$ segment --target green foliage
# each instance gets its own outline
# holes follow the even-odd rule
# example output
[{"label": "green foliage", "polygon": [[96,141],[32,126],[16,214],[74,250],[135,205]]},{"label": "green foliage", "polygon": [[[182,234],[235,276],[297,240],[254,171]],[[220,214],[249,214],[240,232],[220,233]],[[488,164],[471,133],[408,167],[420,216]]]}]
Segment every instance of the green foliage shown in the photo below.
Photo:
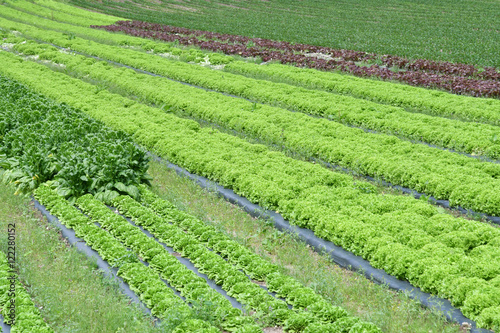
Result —
[{"label": "green foliage", "polygon": [[354,326],[360,322],[359,318],[353,317],[343,317],[336,321],[332,326],[333,330],[331,331],[335,332],[344,333],[349,333]]},{"label": "green foliage", "polygon": [[285,322],[285,324],[283,328],[285,332],[289,332],[293,333],[302,332],[308,325],[314,321],[313,316],[311,313],[305,312],[304,313],[300,313],[292,314]]},{"label": "green foliage", "polygon": [[259,326],[255,325],[245,325],[243,326],[242,326],[235,331],[235,333],[258,333],[262,332],[262,330]]},{"label": "green foliage", "polygon": [[[495,27],[491,25],[500,14],[500,10],[495,2],[484,0],[462,0],[459,7],[454,0],[445,0],[438,2],[411,2],[399,0],[362,0],[339,2],[308,0],[290,3],[254,0],[242,2],[231,2],[231,7],[224,1],[191,0],[183,9],[174,9],[178,2],[173,0],[155,4],[142,0],[129,1],[122,3],[74,0],[70,2],[79,6],[126,18],[210,31],[331,47],[341,49],[399,55],[411,58],[422,58],[500,67],[500,48]],[[206,17],[199,19],[200,13],[204,13]],[[269,13],[273,13],[273,20],[269,20]]]},{"label": "green foliage", "polygon": [[[178,209],[170,203],[158,197],[144,186],[141,186],[141,197],[145,204],[165,219],[179,226],[187,233],[194,236],[205,244],[209,244],[212,249],[247,274],[255,279],[265,281],[269,291],[275,292],[278,297],[282,297],[298,311],[304,311],[297,315],[290,311],[279,302],[264,303],[257,308],[261,311],[269,314],[272,324],[277,325],[288,325],[290,330],[296,330],[311,322],[324,327],[328,323],[334,323],[339,319],[347,316],[347,312],[338,306],[334,306],[325,300],[311,289],[305,287],[295,279],[278,272],[277,268],[238,243],[223,235],[214,228]],[[224,287],[231,286],[228,294],[236,295],[241,292],[251,293],[252,285],[243,278],[239,280],[233,276],[224,282]],[[123,202],[132,204],[132,200],[123,198]],[[259,276],[254,273],[259,270]],[[146,215],[142,212],[141,216]]]},{"label": "green foliage", "polygon": [[477,320],[478,325],[482,327],[492,327],[493,330],[498,331],[500,328],[500,306],[494,306],[496,307],[492,307],[484,309],[479,316]]},{"label": "green foliage", "polygon": [[382,331],[377,327],[371,323],[364,322],[360,322],[357,318],[351,317],[346,317],[333,324],[309,324],[303,333],[325,333],[334,332],[357,333],[381,333]]},{"label": "green foliage", "polygon": [[306,333],[328,333],[333,332],[332,327],[333,326],[332,324],[328,324],[312,323],[313,324],[309,324],[303,332]]},{"label": "green foliage", "polygon": [[[151,310],[153,315],[169,321],[164,325],[173,329],[197,317],[190,307],[163,282],[156,271],[140,263],[137,254],[128,250],[126,246],[141,250],[140,254],[148,260],[153,248],[162,251],[163,247],[140,231],[134,235],[133,230],[138,229],[115,214],[100,202],[95,199],[89,194],[78,199],[78,204],[86,204],[88,211],[93,217],[92,221],[80,211],[47,186],[43,185],[34,190],[35,197],[54,215],[64,224],[68,227],[74,229],[77,237],[83,238],[86,243],[99,253],[102,258],[118,269],[118,274]],[[112,214],[104,221],[96,217],[104,210]],[[208,327],[205,332],[220,332],[203,320],[203,327]],[[170,255],[170,262],[177,262],[180,267],[187,268],[178,262],[176,258]],[[108,232],[93,223],[98,221],[111,232]],[[112,229],[113,225],[117,230]],[[120,241],[125,241],[123,245]]]},{"label": "green foliage", "polygon": [[42,183],[53,179],[52,185],[62,197],[73,198],[86,193],[100,193],[104,196],[112,190],[138,197],[137,185],[150,179],[146,174],[149,160],[144,151],[136,147],[125,133],[108,128],[79,111],[50,101],[34,93],[18,83],[0,76],[0,166],[8,171],[3,174],[4,181],[16,183],[17,192],[30,192]]},{"label": "green foliage", "polygon": [[175,333],[215,333],[220,332],[219,330],[214,327],[211,326],[207,323],[201,320],[193,319],[185,321],[183,323],[176,327],[176,329],[172,332]]},{"label": "green foliage", "polygon": [[[443,145],[451,144],[449,129],[455,131],[459,128],[471,128],[477,125],[458,122],[450,119],[429,117],[421,113],[429,114],[435,116],[457,118],[461,120],[482,122],[496,125],[500,122],[498,112],[500,101],[490,98],[479,99],[474,97],[462,96],[424,88],[410,86],[393,82],[367,79],[333,72],[326,72],[313,69],[300,68],[279,64],[268,64],[264,66],[241,61],[234,61],[224,67],[224,71],[245,76],[263,80],[267,80],[296,85],[303,94],[309,89],[317,89],[337,94],[353,96],[345,99],[337,98],[345,101],[354,100],[353,97],[378,103],[359,103],[356,111],[344,108],[326,107],[326,111],[321,111],[320,106],[326,105],[326,101],[322,102],[317,98],[318,102],[315,104],[304,102],[313,106],[309,112],[336,118],[335,111],[342,111],[342,120],[351,124],[408,137],[436,144]],[[489,127],[488,135],[481,139],[487,144],[498,144],[497,134],[498,130],[494,127]],[[438,135],[429,133],[431,126],[434,131],[441,131],[448,134],[438,140]],[[379,114],[375,119],[366,119],[367,115],[374,115],[384,110],[387,114],[383,116]],[[309,93],[313,96],[329,96],[321,92]],[[415,127],[418,122],[425,122],[420,130]],[[420,114],[407,113],[407,109],[420,112]],[[452,148],[460,150],[457,140]],[[388,106],[390,105],[405,108],[405,110]],[[294,99],[300,97],[296,95],[289,99]],[[280,85],[275,83],[276,88]]]}]

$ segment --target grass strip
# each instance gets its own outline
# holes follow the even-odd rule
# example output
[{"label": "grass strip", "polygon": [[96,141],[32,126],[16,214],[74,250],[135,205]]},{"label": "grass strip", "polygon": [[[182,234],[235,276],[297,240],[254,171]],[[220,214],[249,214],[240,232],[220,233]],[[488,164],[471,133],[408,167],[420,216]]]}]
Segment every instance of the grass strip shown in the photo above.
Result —
[{"label": "grass strip", "polygon": [[[38,308],[36,307],[29,294],[24,287],[19,281],[16,274],[15,259],[15,235],[13,238],[9,237],[8,257],[2,252],[0,252],[0,305],[2,316],[11,327],[11,331],[20,332],[47,333],[54,332],[43,319]],[[15,226],[15,224],[11,224],[10,227]]]}]

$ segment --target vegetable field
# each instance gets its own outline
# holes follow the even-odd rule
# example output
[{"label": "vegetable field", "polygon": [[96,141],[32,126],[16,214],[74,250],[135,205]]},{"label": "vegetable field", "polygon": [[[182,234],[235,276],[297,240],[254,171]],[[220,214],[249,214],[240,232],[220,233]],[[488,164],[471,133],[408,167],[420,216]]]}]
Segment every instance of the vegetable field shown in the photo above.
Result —
[{"label": "vegetable field", "polygon": [[[375,0],[356,5],[359,12],[340,2],[333,7],[307,1],[287,5],[278,1],[248,2],[79,2],[6,0],[0,6],[0,168],[3,190],[23,197],[22,209],[42,226],[46,218],[60,237],[52,246],[85,253],[104,291],[110,288],[128,300],[125,311],[116,295],[117,310],[129,319],[118,320],[118,313],[106,312],[99,327],[89,328],[77,314],[89,309],[70,308],[65,322],[51,299],[22,259],[35,251],[27,236],[15,233],[15,222],[2,221],[7,232],[0,247],[8,258],[0,260],[0,307],[4,326],[15,332],[309,332],[500,332],[500,79],[497,26],[487,18],[500,11],[494,3],[465,1],[459,10],[445,1],[439,4],[393,1],[385,10]],[[405,294],[376,285],[357,273],[336,267],[351,267],[356,260],[384,276],[409,285],[427,298],[445,304],[441,309],[417,304],[414,293]],[[361,9],[371,8],[378,21],[367,23],[367,32],[351,35],[354,28],[348,19],[329,27],[329,14],[356,16],[350,20],[362,20]],[[186,173],[210,190],[189,195],[186,203],[176,185]],[[368,295],[358,296],[344,290],[360,280],[378,293],[388,309],[383,309]],[[334,253],[321,253],[319,243],[340,247],[353,261],[343,261]],[[263,10],[271,10],[278,18],[276,30],[261,22]],[[307,253],[303,258],[307,270],[289,263],[294,251]],[[262,218],[240,217],[223,198]],[[271,215],[280,217],[294,232],[279,232]],[[217,207],[198,210],[190,208],[207,200],[217,200]],[[464,55],[460,47],[485,39],[483,45]],[[393,43],[396,18],[403,21],[399,43]],[[213,218],[212,209],[219,214],[225,204],[233,210],[223,218]],[[457,30],[452,29],[467,10],[471,18]],[[212,14],[204,23],[188,23],[203,14]],[[318,262],[324,262],[328,272],[319,278]],[[237,220],[232,231],[225,229],[226,220]],[[300,17],[304,25],[296,32],[297,22],[287,21]],[[430,21],[425,25],[417,24],[414,15]],[[21,218],[7,209],[7,219]],[[333,278],[333,267],[339,271],[340,281]],[[261,223],[250,232],[246,224]],[[426,49],[419,46],[424,40],[431,42]],[[334,44],[328,40],[332,34],[339,38]],[[96,9],[104,13],[86,10],[77,6]],[[45,265],[37,264],[42,275]]]},{"label": "vegetable field", "polygon": [[72,0],[74,4],[126,18],[223,33],[302,43],[383,54],[394,54],[410,58],[420,58],[474,64],[484,66],[499,66],[499,22],[495,19],[500,13],[497,2],[488,0],[474,1],[460,1],[459,5],[451,0],[436,2],[428,0],[420,1],[397,0],[339,1],[332,2],[324,0],[318,1],[308,0],[290,4],[285,1],[214,1],[194,0],[190,1],[166,0],[157,2],[140,0],[128,1],[124,3],[116,1],[88,1]]}]

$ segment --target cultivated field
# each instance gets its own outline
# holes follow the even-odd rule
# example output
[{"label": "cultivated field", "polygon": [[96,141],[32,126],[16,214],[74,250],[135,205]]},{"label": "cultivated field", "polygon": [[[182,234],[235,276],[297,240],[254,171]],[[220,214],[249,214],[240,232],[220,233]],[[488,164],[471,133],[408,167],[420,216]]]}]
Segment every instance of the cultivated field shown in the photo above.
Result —
[{"label": "cultivated field", "polygon": [[[0,171],[4,183],[0,187],[0,223],[4,229],[0,242],[0,306],[4,330],[24,332],[423,332],[500,332],[500,75],[498,23],[489,19],[500,13],[498,3],[482,1],[440,2],[367,1],[351,3],[255,1],[72,2],[8,0],[0,4]],[[277,16],[274,22],[263,18],[269,11]]]},{"label": "cultivated field", "polygon": [[216,1],[194,0],[187,1],[175,0],[91,1],[71,0],[77,5],[98,10],[121,17],[190,28],[240,35],[332,47],[336,48],[435,60],[441,60],[487,66],[500,66],[500,41],[498,37],[500,24],[497,19],[500,14],[499,2],[492,0],[463,0],[458,3],[452,0],[436,1],[382,0],[350,1],[307,0],[294,2],[282,1],[250,0],[244,1],[234,0]]}]

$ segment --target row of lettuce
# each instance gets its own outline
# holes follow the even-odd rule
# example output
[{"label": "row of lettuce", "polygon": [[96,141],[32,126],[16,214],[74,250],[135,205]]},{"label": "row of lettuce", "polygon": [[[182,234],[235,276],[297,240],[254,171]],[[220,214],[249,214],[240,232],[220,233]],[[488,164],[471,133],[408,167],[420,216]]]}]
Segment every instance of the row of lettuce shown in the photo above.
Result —
[{"label": "row of lettuce", "polygon": [[[213,280],[222,285],[224,290],[243,304],[256,311],[256,314],[269,313],[273,320],[272,324],[284,327],[285,331],[299,331],[330,332],[334,331],[367,332],[380,332],[374,324],[360,321],[357,317],[349,317],[344,309],[332,305],[310,288],[304,286],[292,277],[280,273],[277,267],[260,257],[211,226],[178,209],[171,203],[160,198],[142,186],[142,198],[148,209],[126,195],[113,200],[113,204],[125,215],[142,224],[148,223],[148,228],[161,239],[169,238],[175,248],[191,261]],[[252,282],[249,278],[265,282],[269,290],[286,301],[272,297],[260,286]],[[169,221],[177,228],[175,232],[163,233],[157,229],[164,228],[165,221]],[[289,306],[293,306],[293,311],[289,310]]]},{"label": "row of lettuce", "polygon": [[115,26],[122,26],[133,29],[169,34],[176,34],[186,37],[196,37],[234,45],[243,45],[250,46],[251,49],[273,49],[278,50],[284,53],[292,53],[297,52],[307,54],[313,58],[319,53],[341,60],[359,62],[366,62],[366,66],[377,60],[383,65],[390,67],[396,66],[399,69],[437,74],[449,74],[462,77],[475,77],[484,80],[495,80],[500,79],[500,74],[494,67],[478,67],[468,64],[453,63],[419,59],[410,60],[396,56],[386,55],[381,56],[360,51],[332,49],[328,47],[282,41],[278,41],[260,38],[255,38],[239,35],[223,34],[210,31],[195,30],[187,28],[135,20],[124,20],[115,22]]},{"label": "row of lettuce", "polygon": [[[500,170],[500,164],[486,162],[399,139],[394,136],[369,133],[324,119],[310,117],[300,113],[290,113],[275,107],[257,104],[244,100],[192,87],[166,79],[138,73],[131,69],[115,67],[105,62],[79,55],[67,54],[48,44],[41,44],[16,37],[10,40],[19,43],[12,47],[27,56],[36,55],[39,60],[47,60],[64,66],[67,71],[119,89],[144,101],[158,105],[163,105],[163,109],[174,108],[183,115],[215,124],[268,144],[276,145],[310,159],[317,158],[334,165],[338,165],[361,174],[375,177],[431,195],[438,199],[449,199],[452,206],[460,206],[491,215],[500,215],[500,198],[498,194]],[[147,60],[148,68],[156,64],[162,69],[161,57]],[[144,64],[143,53],[136,53],[140,62]],[[61,76],[46,70],[44,76]],[[16,70],[12,67],[4,70],[12,75]],[[122,51],[122,60],[127,56]],[[28,64],[18,64],[24,68]]]},{"label": "row of lettuce", "polygon": [[48,187],[43,185],[35,189],[35,197],[54,215],[66,226],[74,230],[77,237],[81,238],[90,246],[105,260],[109,262],[111,266],[119,267],[118,276],[123,278],[146,305],[151,308],[153,315],[161,319],[168,318],[173,308],[179,313],[178,327],[173,331],[177,333],[189,332],[189,328],[197,327],[201,332],[212,333],[221,331],[209,324],[194,317],[190,307],[161,280],[158,274],[141,263],[138,256],[110,234],[93,223],[84,214],[62,197]]},{"label": "row of lettuce", "polygon": [[[231,327],[238,328],[239,324],[244,323],[246,318],[241,318],[242,312],[232,306],[229,300],[212,289],[205,280],[182,264],[178,259],[158,242],[144,233],[137,225],[142,226],[148,230],[155,228],[154,236],[178,252],[182,251],[182,245],[187,244],[186,239],[176,237],[181,236],[176,228],[167,223],[153,224],[152,216],[143,216],[148,222],[135,220],[136,225],[132,225],[122,216],[117,214],[111,210],[102,202],[96,199],[89,194],[79,198],[76,202],[81,211],[91,218],[90,222],[97,223],[102,228],[126,247],[130,249],[135,255],[148,264],[148,269],[144,266],[140,268],[140,273],[152,270],[164,280],[176,290],[180,291],[180,295],[185,298],[187,303],[204,302],[212,304],[216,310],[213,316],[217,318],[217,322],[223,324],[225,329]],[[185,316],[184,312],[191,313],[190,309],[185,303],[181,309],[176,309],[175,304],[165,304],[165,311],[179,311],[180,317]],[[165,303],[162,298],[151,293],[148,306]],[[132,275],[126,275],[125,280],[129,279]],[[176,301],[181,302],[181,298],[177,297]],[[165,288],[165,282],[161,288]]]},{"label": "row of lettuce", "polygon": [[[497,126],[436,117],[424,114],[407,112],[402,108],[385,105],[348,96],[337,95],[326,91],[313,90],[281,83],[255,79],[226,72],[214,71],[207,67],[197,66],[170,59],[161,58],[152,54],[77,38],[69,39],[61,33],[37,28],[29,25],[1,19],[0,25],[21,32],[28,37],[52,43],[62,47],[158,74],[183,82],[249,99],[257,102],[279,106],[304,113],[322,117],[350,126],[357,126],[379,132],[398,136],[406,139],[420,141],[467,153],[471,153],[497,159],[500,155],[500,130]],[[267,79],[272,78],[273,68],[277,66],[282,70],[277,72],[293,78],[298,77],[299,82],[307,86],[308,78],[331,87],[336,81],[328,77],[322,78],[314,73],[302,72],[298,69],[290,68],[280,65],[263,66],[244,62],[233,62],[225,67],[242,70],[246,74],[253,71],[259,74],[268,73]],[[25,45],[15,49],[28,54],[36,52],[29,48],[34,46]],[[378,81],[369,81],[362,90],[370,92],[376,91],[370,85]],[[500,119],[500,113],[497,106],[497,111],[490,110],[494,119]],[[482,112],[487,112],[487,108],[481,107]],[[388,97],[394,91],[388,90]],[[402,93],[394,96],[407,96]],[[447,106],[451,103],[440,102]],[[438,101],[441,96],[434,96]],[[464,110],[471,111],[467,106]],[[415,101],[421,100],[416,96]],[[328,73],[317,72],[323,75]]]},{"label": "row of lettuce", "polygon": [[[382,79],[388,81],[398,81],[405,84],[419,87],[443,90],[454,94],[496,98],[500,97],[500,83],[498,79],[500,75],[496,68],[488,68],[486,73],[497,79],[486,80],[440,73],[432,73],[410,69],[401,70],[396,65],[397,61],[392,63],[397,67],[391,68],[377,63],[369,65],[363,61],[358,62],[342,59],[343,56],[355,56],[352,51],[337,52],[326,49],[318,52],[308,52],[307,47],[299,44],[295,46],[304,48],[298,52],[290,50],[283,52],[283,46],[288,43],[265,40],[258,38],[243,42],[237,39],[246,37],[238,36],[230,36],[231,41],[224,40],[228,35],[221,37],[207,31],[205,36],[194,36],[186,29],[163,25],[157,25],[141,21],[119,21],[112,25],[98,26],[91,26],[95,28],[104,29],[111,32],[118,32],[133,36],[158,40],[166,42],[176,42],[185,46],[193,45],[202,49],[226,54],[260,59],[265,62],[272,61],[291,66],[326,71],[338,71],[364,78]],[[421,60],[425,66],[439,68],[434,64]],[[382,61],[392,56],[387,56],[377,61]]]},{"label": "row of lettuce", "polygon": [[55,21],[70,22],[75,25],[83,26],[87,27],[93,24],[111,24],[122,18],[95,12],[84,10],[78,8],[61,2],[48,0],[37,0],[36,2],[20,1],[6,1],[3,3],[6,8],[10,7],[26,13],[32,13]]},{"label": "row of lettuce", "polygon": [[235,61],[224,67],[226,71],[236,74],[291,84],[311,89],[316,89],[355,97],[393,106],[398,106],[416,112],[421,112],[442,117],[451,117],[463,120],[480,122],[498,125],[500,124],[498,109],[500,105],[499,100],[485,98],[481,99],[470,97],[453,95],[439,90],[431,90],[383,81],[371,80],[330,72],[325,72],[311,69],[299,68],[272,63],[264,66],[239,61]]},{"label": "row of lettuce", "polygon": [[374,186],[358,181],[347,175],[332,172],[320,166],[292,159],[281,153],[269,151],[265,146],[251,144],[242,139],[202,127],[197,123],[136,102],[105,90],[97,90],[89,84],[61,73],[57,73],[42,65],[24,61],[11,54],[0,52],[1,59],[8,65],[3,70],[50,97],[79,108],[110,126],[130,133],[136,142],[153,150],[165,158],[195,173],[216,181],[266,208],[274,208],[293,223],[313,230],[317,236],[327,239],[369,260],[372,264],[427,291],[449,299],[469,317],[478,321],[481,326],[490,327],[497,321],[500,306],[498,278],[500,271],[499,253],[500,231],[486,224],[453,217],[443,213],[430,204],[407,197],[378,194]]},{"label": "row of lettuce", "polygon": [[[66,37],[67,43],[77,37],[89,39],[105,44],[119,46],[123,48],[137,48],[149,51],[153,49],[158,53],[167,54],[174,57],[178,57],[185,61],[200,63],[204,62],[208,59],[211,64],[225,64],[234,60],[234,58],[218,53],[214,53],[204,52],[198,49],[192,48],[180,48],[170,44],[164,43],[160,43],[135,37],[118,34],[114,34],[107,32],[88,28],[89,22],[97,22],[101,19],[97,18],[90,21],[88,18],[80,16],[80,12],[89,13],[80,9],[73,13],[67,14],[60,11],[57,15],[57,20],[52,18],[54,11],[40,6],[36,4],[22,1],[18,4],[24,4],[29,7],[35,6],[30,12],[26,12],[14,9],[7,6],[3,6],[0,16],[9,21],[3,21],[9,25],[9,28],[16,29],[16,23],[29,24],[44,29],[48,32],[51,30],[63,33]],[[66,6],[63,3],[57,5]],[[17,25],[17,27],[21,27],[25,25]]]},{"label": "row of lettuce", "polygon": [[[164,218],[128,196],[116,197],[110,201],[122,213],[131,218],[130,222],[88,193],[76,200],[77,209],[47,186],[40,186],[35,192],[36,197],[67,226],[75,229],[76,233],[115,266],[119,268],[118,273],[152,310],[153,314],[161,318],[172,318],[172,313],[176,314],[178,325],[174,332],[187,332],[201,321],[188,304],[194,307],[200,304],[211,304],[213,308],[211,326],[206,321],[201,323],[207,328],[202,332],[219,332],[218,327],[230,332],[261,332],[262,328],[255,321],[267,318],[266,324],[282,326],[286,332],[382,332],[375,325],[347,315],[346,310],[332,305],[311,289],[305,287],[295,280],[279,272],[277,268],[193,217],[175,209],[171,204],[157,197],[143,187],[142,192],[161,214],[169,218]],[[254,311],[253,315],[245,315],[241,310],[234,308],[226,297],[210,288],[206,281],[184,266],[173,253],[168,252],[164,244],[192,262],[199,271],[218,284],[248,309]],[[239,271],[242,267],[254,277],[266,281],[270,291],[276,292],[276,297],[263,288],[250,280],[250,277]],[[173,293],[173,289],[178,290],[185,301]],[[142,230],[150,231],[155,238],[147,236]],[[226,253],[227,261],[216,253]],[[148,266],[143,265],[140,261],[146,262]],[[169,288],[163,281],[174,288]]]}]

